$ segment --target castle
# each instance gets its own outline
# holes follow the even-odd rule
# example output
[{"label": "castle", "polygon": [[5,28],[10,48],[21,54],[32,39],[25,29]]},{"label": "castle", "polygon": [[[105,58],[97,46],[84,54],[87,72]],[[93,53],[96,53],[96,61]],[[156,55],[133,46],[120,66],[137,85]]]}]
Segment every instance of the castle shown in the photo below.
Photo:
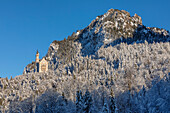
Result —
[{"label": "castle", "polygon": [[37,65],[35,65],[36,67],[35,66],[36,72],[44,72],[48,71],[48,61],[45,61],[47,60],[43,57],[41,61],[39,58],[39,53],[37,49],[35,64]]}]

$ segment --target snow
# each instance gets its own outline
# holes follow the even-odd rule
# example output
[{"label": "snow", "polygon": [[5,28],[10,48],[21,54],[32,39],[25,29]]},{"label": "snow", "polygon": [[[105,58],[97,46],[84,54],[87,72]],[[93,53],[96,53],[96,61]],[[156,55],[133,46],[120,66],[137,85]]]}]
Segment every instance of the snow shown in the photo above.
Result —
[{"label": "snow", "polygon": [[106,21],[104,24],[104,25],[107,24],[112,24],[114,23],[110,21]]},{"label": "snow", "polygon": [[91,44],[89,41],[85,46],[85,47],[89,47]]},{"label": "snow", "polygon": [[50,46],[51,47],[56,51],[58,50],[59,46],[58,44],[51,43]]},{"label": "snow", "polygon": [[79,30],[76,34],[78,36],[80,34]]},{"label": "snow", "polygon": [[133,27],[134,24],[131,20],[131,24]]},{"label": "snow", "polygon": [[[119,31],[120,36],[115,39],[105,31],[105,27],[101,27],[97,34],[93,33],[99,28],[98,25],[106,25],[106,27],[113,27],[114,22],[108,21],[103,24],[100,19],[97,25],[83,34],[83,38],[79,41],[73,42],[75,54],[71,57],[72,51],[67,51],[68,55],[62,55],[57,52],[56,56],[53,56],[60,46],[53,43],[50,46],[51,51],[49,65],[50,63],[50,70],[46,73],[26,73],[14,81],[10,80],[5,83],[2,83],[4,87],[7,83],[14,88],[8,88],[1,91],[1,97],[7,97],[4,101],[10,104],[10,109],[19,109],[26,110],[25,106],[29,106],[33,104],[38,104],[34,107],[40,112],[49,112],[48,110],[55,112],[65,112],[63,113],[72,112],[87,112],[98,113],[111,111],[110,105],[112,106],[112,110],[118,112],[166,112],[170,111],[169,106],[169,78],[167,77],[169,68],[170,67],[168,63],[170,56],[170,47],[169,42],[161,43],[142,43],[146,37],[142,37],[137,41],[131,40],[131,44],[123,43],[116,43],[116,45],[111,45],[114,40],[119,39],[123,40],[122,35]],[[17,103],[9,103],[8,101],[7,90],[14,92],[17,95],[12,98],[13,99],[20,97],[26,100],[21,101],[17,101]],[[109,100],[112,87],[114,95],[118,95],[114,99],[113,104]],[[43,92],[43,94],[35,95],[36,96],[35,100],[27,98],[36,92],[35,91]],[[138,33],[149,33],[146,28],[141,32],[135,31]],[[131,83],[132,88],[129,89],[128,83]],[[118,22],[115,20],[115,26],[118,27]],[[126,21],[122,27],[126,29]],[[107,43],[111,43],[109,47],[105,46]],[[56,91],[49,91],[46,89],[53,89]],[[78,90],[83,92],[75,94]],[[146,38],[153,39],[150,35]],[[170,38],[166,37],[166,41],[170,40]],[[162,54],[158,54],[158,51],[162,51]],[[103,16],[107,18],[108,13]],[[98,37],[93,40],[94,35]],[[90,89],[90,92],[87,92],[86,89]],[[26,81],[23,86],[22,83],[23,81]],[[135,22],[130,24],[137,25]],[[85,57],[81,54],[88,55]],[[79,35],[79,31],[75,34]],[[60,95],[64,92],[64,96]],[[69,62],[66,61],[68,57]],[[118,19],[122,21],[122,18]],[[62,51],[63,54],[65,51]]]},{"label": "snow", "polygon": [[143,31],[146,35],[148,32],[145,28]]},{"label": "snow", "polygon": [[121,41],[123,40],[122,36],[121,39],[120,37]]},{"label": "snow", "polygon": [[116,20],[115,22],[115,26],[117,29],[118,25],[118,22]]},{"label": "snow", "polygon": [[104,42],[107,43],[113,42],[112,41],[111,37],[110,39],[105,38]]},{"label": "snow", "polygon": [[124,28],[126,28],[126,24],[127,26],[126,22],[124,22],[123,27]]}]

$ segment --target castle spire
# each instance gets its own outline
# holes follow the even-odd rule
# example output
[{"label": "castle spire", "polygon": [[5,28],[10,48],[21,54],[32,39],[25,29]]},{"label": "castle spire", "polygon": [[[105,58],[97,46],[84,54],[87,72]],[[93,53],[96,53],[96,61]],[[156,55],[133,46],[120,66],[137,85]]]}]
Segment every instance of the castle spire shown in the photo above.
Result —
[{"label": "castle spire", "polygon": [[36,58],[36,63],[40,62],[39,61],[39,53],[37,49]]}]

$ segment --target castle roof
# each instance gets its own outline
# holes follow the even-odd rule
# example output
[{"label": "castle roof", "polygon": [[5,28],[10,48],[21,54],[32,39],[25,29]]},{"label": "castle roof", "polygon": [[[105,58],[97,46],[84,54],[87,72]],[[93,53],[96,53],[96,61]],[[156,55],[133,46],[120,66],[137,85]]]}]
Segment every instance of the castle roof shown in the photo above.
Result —
[{"label": "castle roof", "polygon": [[38,49],[36,54],[39,54]]}]

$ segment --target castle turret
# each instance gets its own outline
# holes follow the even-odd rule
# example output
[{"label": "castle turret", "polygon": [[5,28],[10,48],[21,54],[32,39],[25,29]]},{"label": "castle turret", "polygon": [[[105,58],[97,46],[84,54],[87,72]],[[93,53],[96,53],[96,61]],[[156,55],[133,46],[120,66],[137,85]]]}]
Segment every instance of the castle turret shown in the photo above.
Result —
[{"label": "castle turret", "polygon": [[37,49],[36,58],[36,63],[39,63],[39,53]]},{"label": "castle turret", "polygon": [[37,50],[35,64],[36,62],[35,72],[39,72],[39,54],[38,50]]},{"label": "castle turret", "polygon": [[39,53],[37,49],[35,64],[35,72],[44,72],[48,71],[48,60],[47,62],[45,58],[42,58],[40,61],[39,57]]}]

